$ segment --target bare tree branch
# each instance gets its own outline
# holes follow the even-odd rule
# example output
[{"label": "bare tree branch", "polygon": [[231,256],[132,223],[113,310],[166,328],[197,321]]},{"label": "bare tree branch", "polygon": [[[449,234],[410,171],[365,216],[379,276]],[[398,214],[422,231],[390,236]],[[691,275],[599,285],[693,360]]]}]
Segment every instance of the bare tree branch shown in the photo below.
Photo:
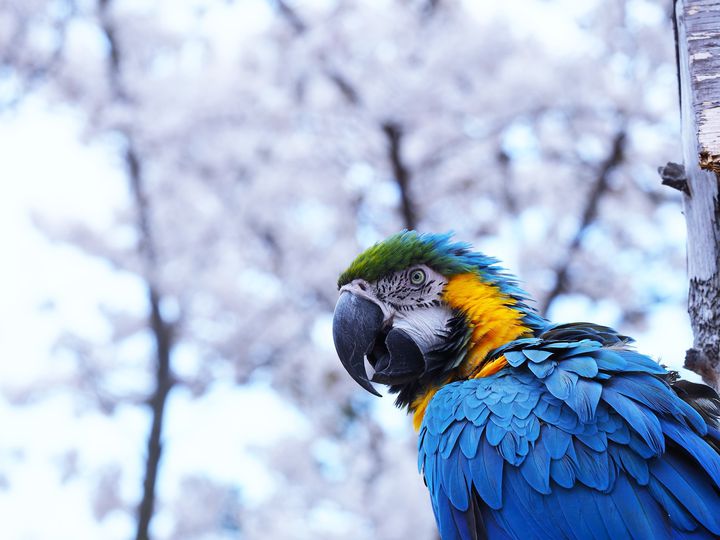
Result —
[{"label": "bare tree branch", "polygon": [[[171,355],[174,339],[174,323],[167,321],[161,311],[162,295],[155,281],[157,273],[158,258],[151,221],[150,204],[144,189],[142,163],[131,133],[126,132],[127,147],[125,155],[125,162],[136,214],[139,237],[138,250],[143,262],[149,310],[148,323],[155,345],[155,388],[148,401],[151,411],[151,428],[148,437],[142,499],[138,506],[138,521],[135,540],[148,540],[150,523],[154,513],[156,484],[162,452],[162,433],[167,397],[174,383],[171,367]],[[122,81],[122,52],[117,36],[117,30],[109,10],[111,0],[99,0],[98,8],[101,27],[109,44],[108,66],[107,73],[114,98],[121,101],[128,99]]]},{"label": "bare tree branch", "polygon": [[683,165],[671,162],[669,162],[663,167],[659,167],[658,172],[662,179],[662,184],[685,193],[686,195],[690,195],[690,193],[687,178]]},{"label": "bare tree branch", "polygon": [[270,0],[271,4],[282,18],[284,19],[297,35],[304,33],[307,29],[307,25],[294,9],[283,0]]},{"label": "bare tree branch", "polygon": [[506,208],[509,215],[517,215],[518,211],[518,205],[515,194],[512,189],[513,183],[513,173],[511,165],[510,167],[511,157],[501,148],[499,148],[496,154],[496,162],[503,179],[502,186],[502,193]]},{"label": "bare tree branch", "polygon": [[405,229],[415,229],[417,226],[417,215],[414,202],[411,195],[409,188],[411,177],[411,172],[409,168],[402,158],[403,129],[398,123],[391,121],[386,121],[380,126],[387,139],[387,156],[392,168],[394,178],[399,188],[401,200],[401,213]]},{"label": "bare tree branch", "polygon": [[[415,203],[410,192],[410,183],[412,175],[410,168],[403,160],[402,155],[403,131],[402,126],[397,122],[388,119],[380,125],[387,142],[387,157],[393,172],[393,177],[398,185],[401,201],[400,209],[403,225],[407,229],[416,229],[418,221]],[[362,102],[360,95],[355,86],[338,70],[328,69],[325,74],[332,81],[349,104],[355,106],[360,106]]]},{"label": "bare tree branch", "polygon": [[137,211],[138,228],[140,232],[140,242],[138,248],[143,256],[146,268],[146,282],[148,301],[150,310],[149,324],[155,343],[155,388],[149,400],[152,419],[151,429],[147,442],[146,464],[143,485],[143,495],[138,508],[138,521],[136,540],[149,540],[149,526],[154,512],[155,500],[155,489],[162,450],[161,442],[165,408],[168,395],[174,384],[174,380],[171,369],[171,352],[173,344],[174,325],[163,317],[161,310],[161,294],[154,282],[157,264],[157,255],[149,217],[149,205],[142,184],[142,174],[140,162],[134,150],[130,147],[126,153],[126,162],[134,200]]},{"label": "bare tree branch", "polygon": [[156,386],[150,401],[152,420],[151,430],[147,442],[146,464],[143,485],[143,495],[138,511],[138,523],[136,535],[136,540],[149,540],[149,526],[154,512],[155,498],[155,489],[160,460],[162,455],[162,431],[165,407],[168,395],[173,385],[173,380],[170,363],[173,340],[172,326],[164,320],[160,310],[160,297],[155,288],[151,286],[148,290],[151,312],[150,323],[156,346],[156,369],[155,378]]},{"label": "bare tree branch", "polygon": [[615,134],[609,155],[601,165],[588,197],[576,232],[569,244],[564,259],[555,267],[556,280],[554,286],[545,298],[541,305],[541,313],[546,314],[553,301],[559,296],[568,290],[570,278],[569,273],[569,267],[580,248],[581,243],[589,227],[596,219],[600,203],[609,186],[609,175],[624,161],[624,151],[626,136],[625,129],[621,129]]},{"label": "bare tree branch", "polygon": [[431,15],[440,7],[441,1],[442,0],[426,0],[425,4],[424,5],[424,10],[426,14]]},{"label": "bare tree branch", "polygon": [[98,0],[98,15],[101,28],[109,45],[109,50],[108,63],[106,72],[109,80],[111,90],[116,99],[123,101],[127,99],[126,93],[120,77],[122,69],[121,62],[121,48],[118,41],[116,28],[109,11],[112,0]]},{"label": "bare tree branch", "polygon": [[337,70],[328,70],[327,73],[328,78],[332,81],[349,104],[354,105],[360,105],[361,102],[360,97],[356,89],[344,75]]}]

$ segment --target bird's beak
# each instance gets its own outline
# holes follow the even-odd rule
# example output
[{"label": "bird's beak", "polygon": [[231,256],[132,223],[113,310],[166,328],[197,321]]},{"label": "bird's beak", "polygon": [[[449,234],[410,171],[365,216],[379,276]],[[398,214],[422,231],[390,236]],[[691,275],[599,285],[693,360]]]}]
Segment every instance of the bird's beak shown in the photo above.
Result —
[{"label": "bird's beak", "polygon": [[372,364],[375,370],[372,381],[388,385],[404,384],[416,379],[425,372],[426,364],[425,356],[416,342],[403,329],[393,328],[388,333],[384,341],[384,346],[376,346],[371,355]]},{"label": "bird's beak", "polygon": [[382,309],[375,302],[346,290],[342,292],[336,305],[333,322],[333,337],[337,353],[344,367],[355,381],[372,394],[380,396],[371,383],[365,367],[366,356],[374,369],[371,381],[389,385],[404,384],[419,377],[426,370],[426,360],[420,348],[403,329],[393,328],[386,332],[384,328],[384,315]]},{"label": "bird's beak", "polygon": [[379,306],[370,300],[358,296],[348,291],[343,291],[336,305],[333,320],[333,338],[336,350],[341,361],[346,370],[357,383],[369,392],[377,396],[381,396],[369,381],[365,367],[365,357],[372,349],[383,322],[383,313]]}]

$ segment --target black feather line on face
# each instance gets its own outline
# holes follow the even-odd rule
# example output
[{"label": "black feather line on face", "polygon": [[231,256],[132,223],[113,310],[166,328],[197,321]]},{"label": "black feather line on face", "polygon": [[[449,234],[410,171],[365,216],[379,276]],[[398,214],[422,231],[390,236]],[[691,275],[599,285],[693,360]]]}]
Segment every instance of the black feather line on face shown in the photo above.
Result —
[{"label": "black feather line on face", "polygon": [[389,392],[398,394],[395,403],[400,408],[408,406],[422,393],[433,387],[442,383],[449,372],[460,365],[465,358],[468,350],[468,344],[472,333],[465,315],[460,310],[454,310],[453,315],[448,321],[445,329],[436,335],[439,339],[436,347],[425,354],[426,362],[426,371],[420,378],[415,381],[402,385],[394,385],[389,387]]}]

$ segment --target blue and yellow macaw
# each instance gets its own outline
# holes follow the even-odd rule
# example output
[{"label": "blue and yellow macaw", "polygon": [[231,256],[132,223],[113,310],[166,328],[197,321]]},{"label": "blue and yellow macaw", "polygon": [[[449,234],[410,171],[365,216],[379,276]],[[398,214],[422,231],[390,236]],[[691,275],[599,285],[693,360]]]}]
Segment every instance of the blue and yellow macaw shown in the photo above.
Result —
[{"label": "blue and yellow macaw", "polygon": [[338,355],[350,375],[365,389],[379,396],[370,381],[386,384],[397,396],[396,405],[409,409],[419,432],[419,467],[430,493],[433,508],[442,539],[623,539],[718,538],[720,534],[720,399],[710,387],[685,381],[630,346],[631,339],[609,328],[589,323],[553,325],[536,313],[514,279],[497,266],[497,261],[452,240],[450,236],[403,231],[363,251],[339,278],[340,295],[334,315],[333,335]]}]

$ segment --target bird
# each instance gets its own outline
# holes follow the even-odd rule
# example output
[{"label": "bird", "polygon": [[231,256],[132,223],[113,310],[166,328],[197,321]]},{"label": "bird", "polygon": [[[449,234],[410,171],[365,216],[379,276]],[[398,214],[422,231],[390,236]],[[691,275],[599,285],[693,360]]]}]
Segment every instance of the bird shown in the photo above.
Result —
[{"label": "bird", "polygon": [[499,261],[474,250],[470,244],[454,240],[452,233],[437,234],[403,230],[364,250],[339,277],[332,331],[337,355],[349,375],[364,389],[380,397],[373,383],[387,386],[398,407],[408,409],[418,434],[418,467],[428,489],[441,539],[699,539],[720,537],[720,397],[709,385],[690,382],[634,348],[632,339],[606,326],[584,322],[553,324],[539,314],[516,278],[501,267]]}]

